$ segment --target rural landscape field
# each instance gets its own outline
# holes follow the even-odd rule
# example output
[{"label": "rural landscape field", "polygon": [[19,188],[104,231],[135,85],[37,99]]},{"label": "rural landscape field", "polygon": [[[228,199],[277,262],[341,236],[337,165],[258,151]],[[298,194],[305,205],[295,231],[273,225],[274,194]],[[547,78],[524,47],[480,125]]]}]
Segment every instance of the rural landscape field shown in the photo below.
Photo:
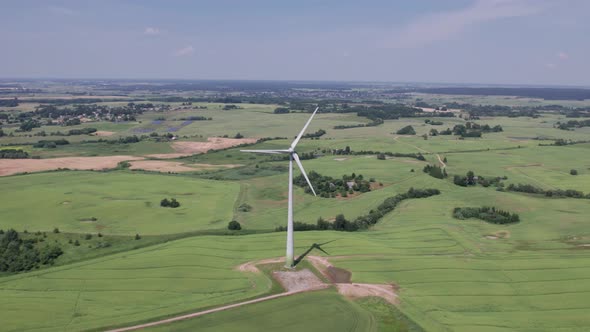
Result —
[{"label": "rural landscape field", "polygon": [[109,331],[225,331],[486,332],[581,332],[590,330],[590,46],[588,42],[590,2],[582,0],[314,1],[214,0],[121,1],[27,0],[0,2],[0,142],[0,332]]},{"label": "rural landscape field", "polygon": [[[51,82],[48,89],[30,96],[15,89],[3,102],[0,170],[1,176],[2,274],[0,285],[3,330],[67,331],[98,330],[137,325],[285,292],[271,271],[284,269],[278,259],[284,255],[288,162],[279,156],[242,153],[240,149],[279,149],[288,146],[315,106],[320,108],[297,148],[319,196],[315,197],[294,179],[295,251],[298,256],[314,243],[331,242],[311,252],[299,268],[312,271],[325,287],[148,328],[154,330],[249,330],[267,329],[316,330],[435,331],[584,330],[589,323],[586,297],[590,289],[590,237],[588,230],[590,187],[590,106],[559,106],[560,101],[534,99],[526,106],[464,104],[452,109],[422,101],[433,96],[412,91],[395,93],[386,101],[326,101],[325,97],[301,103],[298,97],[286,97],[281,103],[242,93],[229,81],[222,86],[236,89],[235,97],[178,96],[170,82],[157,85],[169,95],[156,97],[138,84],[127,97],[95,96],[89,100],[51,91],[64,83]],[[389,199],[414,190],[438,189],[439,195],[404,199],[372,221],[365,221]],[[347,292],[342,285],[379,285],[382,292]],[[328,88],[311,84],[313,93],[330,95]],[[163,206],[162,201],[175,199],[180,207]],[[126,86],[126,82],[114,82],[111,93]],[[495,208],[470,214],[455,209],[480,209]],[[354,185],[340,190],[343,176]],[[206,86],[214,92],[223,83],[211,82]],[[238,222],[240,230],[228,230],[229,221]],[[382,89],[377,86],[366,95],[377,94]],[[500,211],[519,218],[503,218]],[[349,272],[344,278],[333,271]],[[101,116],[118,113],[115,119]]]}]

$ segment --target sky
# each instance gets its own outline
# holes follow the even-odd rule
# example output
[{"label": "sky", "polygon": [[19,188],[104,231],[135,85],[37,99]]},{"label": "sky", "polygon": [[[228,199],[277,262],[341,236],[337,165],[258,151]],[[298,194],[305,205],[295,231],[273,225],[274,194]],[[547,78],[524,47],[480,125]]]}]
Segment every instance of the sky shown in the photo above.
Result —
[{"label": "sky", "polygon": [[269,0],[37,0],[0,0],[0,78],[84,78],[298,80],[344,81],[424,82],[562,85],[590,86],[589,0],[415,0],[411,1],[377,0],[354,1],[344,0],[303,0],[291,1]]}]

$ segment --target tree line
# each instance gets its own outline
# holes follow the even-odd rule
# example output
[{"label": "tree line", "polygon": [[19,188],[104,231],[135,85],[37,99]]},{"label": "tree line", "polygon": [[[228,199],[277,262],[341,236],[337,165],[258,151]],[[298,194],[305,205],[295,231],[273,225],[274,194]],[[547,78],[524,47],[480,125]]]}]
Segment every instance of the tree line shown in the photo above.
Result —
[{"label": "tree line", "polygon": [[492,207],[482,207],[478,208],[472,207],[456,207],[453,211],[453,217],[462,220],[471,218],[475,218],[483,220],[490,223],[499,224],[505,224],[516,223],[520,221],[520,218],[518,214],[509,212]]},{"label": "tree line", "polygon": [[522,184],[512,184],[508,185],[507,190],[509,191],[526,193],[544,195],[547,197],[560,198],[571,198],[586,199],[590,199],[590,193],[586,194],[580,191],[576,190],[568,189],[564,190],[560,189],[547,190],[527,184]]},{"label": "tree line", "polygon": [[[367,229],[378,222],[381,218],[395,209],[399,203],[406,199],[425,198],[441,194],[438,189],[417,189],[411,188],[405,193],[396,195],[385,199],[376,209],[370,210],[368,214],[357,217],[354,221],[347,220],[343,214],[339,214],[333,222],[327,221],[320,217],[315,224],[311,224],[300,222],[294,222],[294,231],[326,230],[345,231],[352,232]],[[275,231],[286,231],[286,227],[280,225]]]},{"label": "tree line", "polygon": [[30,157],[29,154],[21,149],[3,149],[1,150],[0,151],[0,159],[26,159]]}]

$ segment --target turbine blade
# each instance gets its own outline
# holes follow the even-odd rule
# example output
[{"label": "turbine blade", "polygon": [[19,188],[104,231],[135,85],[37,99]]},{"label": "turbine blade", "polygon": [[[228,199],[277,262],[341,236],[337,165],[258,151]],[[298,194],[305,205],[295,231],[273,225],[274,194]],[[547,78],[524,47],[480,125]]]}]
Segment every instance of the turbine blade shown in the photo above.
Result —
[{"label": "turbine blade", "polygon": [[276,154],[287,153],[288,150],[240,150],[240,152],[258,153],[271,154]]},{"label": "turbine blade", "polygon": [[319,246],[316,247],[316,248],[323,252],[327,255],[329,255],[329,253],[328,253]]},{"label": "turbine blade", "polygon": [[303,135],[308,126],[319,109],[319,105],[312,114],[311,116],[299,134],[292,143],[291,146],[292,149],[295,149],[296,146]]},{"label": "turbine blade", "polygon": [[316,196],[317,196],[313,187],[303,167],[297,154],[298,153],[293,153],[292,155],[300,170],[307,182],[315,197]]}]

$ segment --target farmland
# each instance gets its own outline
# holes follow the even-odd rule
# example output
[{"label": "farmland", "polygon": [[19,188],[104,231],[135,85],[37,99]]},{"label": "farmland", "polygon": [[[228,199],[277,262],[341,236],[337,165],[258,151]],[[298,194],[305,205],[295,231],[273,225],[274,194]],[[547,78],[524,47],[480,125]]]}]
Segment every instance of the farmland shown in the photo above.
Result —
[{"label": "farmland", "polygon": [[[334,288],[298,294],[151,328],[146,330],[238,330],[283,329],[289,331],[339,329],[362,331],[483,331],[545,330],[584,331],[589,324],[587,296],[590,291],[590,234],[588,230],[589,199],[510,191],[509,185],[525,184],[544,190],[573,190],[590,194],[590,128],[556,129],[556,123],[570,120],[563,109],[542,111],[537,117],[487,116],[469,120],[465,111],[451,117],[419,116],[385,120],[376,126],[334,130],[334,126],[370,123],[367,117],[343,111],[343,103],[306,100],[303,107],[284,115],[273,112],[285,104],[259,103],[160,101],[153,103],[170,106],[166,111],[147,110],[132,121],[92,121],[66,129],[95,128],[109,136],[80,135],[64,136],[70,144],[53,147],[33,147],[38,140],[63,137],[34,135],[65,128],[45,123],[29,132],[20,132],[17,122],[3,125],[1,149],[23,149],[31,159],[2,159],[0,230],[15,229],[25,239],[36,239],[35,247],[56,244],[65,252],[53,264],[14,274],[3,272],[0,276],[0,311],[4,312],[3,330],[67,331],[100,330],[149,322],[264,296],[278,291],[269,274],[238,271],[239,264],[284,255],[284,233],[274,229],[285,224],[287,197],[287,162],[270,156],[239,153],[238,143],[253,149],[285,149],[316,104],[323,102],[324,111],[319,113],[306,132],[327,131],[317,139],[303,138],[297,148],[300,155],[312,155],[303,162],[305,169],[338,179],[352,173],[372,180],[371,191],[327,198],[313,196],[295,186],[294,220],[314,225],[320,217],[331,222],[340,214],[351,222],[375,209],[387,199],[414,189],[440,189],[440,196],[404,200],[368,230],[352,232],[326,231],[295,232],[295,253],[303,253],[311,244],[332,241],[324,247],[330,256],[314,250],[336,267],[350,271],[352,282],[391,285],[400,300],[395,306],[379,298],[342,297]],[[476,219],[453,219],[453,208],[493,206],[520,215],[519,223],[499,225]],[[519,98],[410,94],[406,102],[465,102],[522,107],[529,102]],[[484,132],[480,138],[430,134],[433,127],[439,131],[469,122],[502,126],[501,132]],[[464,177],[470,171],[483,180],[499,179],[490,185],[455,185],[454,176]],[[15,108],[1,108],[12,120],[39,105],[32,100]],[[443,165],[449,177],[438,179],[422,171],[426,165]],[[124,107],[130,101],[149,102],[130,93],[125,101],[96,102],[111,107]],[[219,139],[226,143],[239,135],[243,140],[214,149],[198,148]],[[588,101],[553,101],[567,107],[588,107]],[[177,209],[159,206],[163,198],[180,201]],[[138,142],[106,142],[97,139],[116,140],[136,135]],[[395,132],[410,125],[417,135],[400,135]],[[226,230],[232,219],[241,223],[242,231]],[[94,158],[117,158],[105,167]],[[54,165],[43,169],[24,169],[22,165]],[[369,102],[357,101],[346,107],[361,107]],[[89,166],[80,171],[72,159]],[[212,120],[184,120],[198,115]],[[426,119],[441,121],[442,125],[427,124]],[[544,101],[535,101],[534,105],[553,105]]]}]

